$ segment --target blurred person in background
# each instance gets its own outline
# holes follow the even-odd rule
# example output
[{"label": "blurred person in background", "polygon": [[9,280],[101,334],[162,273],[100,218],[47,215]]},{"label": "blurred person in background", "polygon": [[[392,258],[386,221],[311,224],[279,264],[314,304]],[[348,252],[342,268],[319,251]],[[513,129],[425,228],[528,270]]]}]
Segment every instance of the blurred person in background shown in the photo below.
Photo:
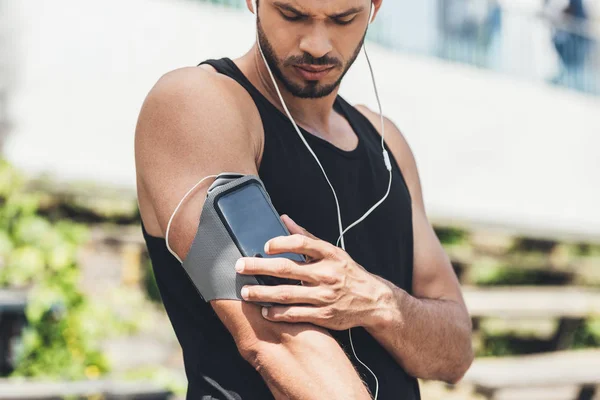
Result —
[{"label": "blurred person in background", "polygon": [[442,29],[441,46],[440,51],[442,57],[452,60],[465,62],[494,69],[501,69],[501,44],[502,10],[499,3],[494,0],[441,0],[440,25]]},{"label": "blurred person in background", "polygon": [[551,83],[562,83],[576,88],[580,90],[585,90],[584,83],[586,59],[591,43],[591,39],[580,32],[585,32],[586,24],[588,20],[588,14],[583,0],[565,0],[561,1],[553,0],[546,0],[546,14],[550,20],[555,26],[552,41],[561,61],[558,73],[555,77],[551,79]]},{"label": "blurred person in background", "polygon": [[[144,235],[162,299],[183,350],[190,399],[369,399],[420,399],[418,378],[458,382],[472,363],[471,324],[456,275],[427,218],[416,163],[405,137],[388,118],[381,127],[380,116],[365,106],[352,106],[337,94],[341,81],[363,47],[372,3],[375,17],[383,0],[260,0],[258,6],[258,40],[288,108],[322,164],[339,197],[341,213],[346,224],[356,220],[385,195],[390,175],[384,163],[381,145],[382,128],[391,158],[393,178],[389,196],[369,217],[343,235],[349,251],[336,247],[339,233],[335,203],[327,181],[286,115],[256,43],[242,57],[204,60],[198,67],[184,67],[164,74],[147,95],[138,118],[135,142],[138,197]],[[284,258],[244,258],[241,273],[294,277],[307,283],[303,286],[251,286],[243,297],[248,301],[222,300],[204,302],[179,262],[167,248],[164,236],[170,217],[186,192],[204,176],[226,172],[259,175],[291,235],[270,240],[270,254],[297,252],[310,256],[309,264],[298,265]],[[183,203],[170,228],[169,245],[184,260],[195,236],[209,180]],[[280,303],[262,314],[257,301]]]}]

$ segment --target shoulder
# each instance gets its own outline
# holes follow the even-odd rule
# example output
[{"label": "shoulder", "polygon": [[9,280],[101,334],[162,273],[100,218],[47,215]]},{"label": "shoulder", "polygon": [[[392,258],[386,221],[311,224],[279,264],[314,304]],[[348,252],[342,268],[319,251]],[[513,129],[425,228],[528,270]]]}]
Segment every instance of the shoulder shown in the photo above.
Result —
[{"label": "shoulder", "polygon": [[[186,191],[198,182],[199,178],[223,171],[237,171],[245,173],[255,173],[260,149],[252,132],[261,121],[259,115],[253,115],[248,104],[243,98],[245,89],[235,87],[236,83],[224,79],[213,72],[198,67],[187,67],[168,72],[161,76],[148,93],[141,107],[135,129],[134,152],[140,211],[146,217],[145,222],[156,221],[145,225],[149,233],[164,233],[171,214]],[[187,246],[191,241],[178,241],[175,235],[174,242]],[[187,205],[192,205],[201,198],[189,198]],[[198,216],[188,209],[190,221]],[[186,208],[178,214],[179,218],[186,217]]]},{"label": "shoulder", "polygon": [[[413,197],[421,197],[421,191],[416,161],[413,153],[406,139],[398,127],[388,117],[383,117],[384,122],[385,136],[384,140],[391,152],[401,170],[408,187]],[[381,118],[379,113],[372,111],[367,105],[359,104],[353,106],[370,121],[380,135],[382,134],[381,129]]]},{"label": "shoulder", "polygon": [[167,72],[161,76],[147,94],[141,108],[136,129],[136,143],[146,141],[154,145],[158,143],[164,146],[184,146],[188,143],[197,142],[204,136],[216,136],[225,131],[227,140],[241,141],[256,151],[257,159],[260,148],[256,132],[262,125],[256,106],[247,91],[232,79],[207,68],[195,67],[184,67]]},{"label": "shoulder", "polygon": [[[387,117],[383,115],[383,120],[385,131],[385,141],[393,152],[395,156],[399,156],[406,157],[409,152],[412,156],[412,152],[404,136],[397,126]],[[375,128],[380,135],[382,134],[381,125],[381,118],[379,113],[372,111],[368,106],[361,104],[353,106],[367,118]]]},{"label": "shoulder", "polygon": [[251,115],[253,102],[248,92],[230,77],[218,73],[213,69],[199,67],[184,67],[170,71],[161,76],[149,92],[145,102],[158,102],[172,112],[188,112],[193,116],[195,111],[209,110],[214,118],[223,117],[235,122],[243,120]]}]

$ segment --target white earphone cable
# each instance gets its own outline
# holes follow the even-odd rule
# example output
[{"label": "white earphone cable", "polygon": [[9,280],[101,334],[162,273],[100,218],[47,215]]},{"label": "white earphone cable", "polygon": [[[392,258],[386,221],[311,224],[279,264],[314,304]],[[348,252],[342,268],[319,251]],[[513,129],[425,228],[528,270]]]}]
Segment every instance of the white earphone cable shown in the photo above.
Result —
[{"label": "white earphone cable", "polygon": [[[337,247],[341,238],[341,246],[345,251],[344,233],[362,221],[378,206],[386,199],[390,191],[392,179],[392,168],[388,153],[384,145],[385,130],[381,104],[376,86],[375,79],[371,64],[363,42],[363,48],[369,67],[374,87],[380,113],[382,136],[381,142],[383,151],[384,162],[387,170],[389,171],[389,181],[387,191],[383,198],[372,207],[359,219],[349,226],[344,231],[342,228],[341,214],[337,195],[327,175],[318,158],[313,151],[302,134],[290,113],[281,94],[275,79],[268,64],[261,47],[257,28],[256,38],[259,51],[279,97],[281,104],[299,136],[309,151],[315,159],[332,191],[335,200],[338,217],[338,225],[340,232],[336,245]],[[350,343],[355,357],[373,376],[376,382],[376,387],[374,400],[377,400],[379,383],[376,375],[357,355],[354,347],[350,328],[348,330]],[[253,8],[258,25],[258,13],[256,0],[253,0]],[[370,24],[374,7],[372,2],[368,24]]]},{"label": "white earphone cable", "polygon": [[[385,134],[383,114],[372,67],[364,43],[363,48],[369,67],[379,109],[381,124],[381,142],[384,161],[386,168],[389,172],[389,181],[387,190],[383,198],[374,205],[360,218],[350,225],[345,229],[343,229],[339,204],[336,192],[318,158],[311,148],[299,129],[287,107],[260,45],[257,26],[257,32],[256,37],[258,48],[285,112],[303,142],[319,166],[334,196],[338,218],[338,226],[340,234],[336,242],[336,247],[341,242],[341,246],[345,251],[344,233],[361,222],[385,200],[389,194],[391,188],[392,176],[392,168],[388,152],[385,148],[384,141]],[[168,251],[181,263],[183,263],[179,256],[169,247],[169,233],[172,222],[175,215],[187,197],[205,180],[212,177],[215,178],[219,175],[210,175],[203,178],[190,189],[183,197],[173,212],[170,218],[167,226],[165,240]],[[379,383],[377,377],[374,373],[366,364],[361,361],[357,355],[354,347],[350,328],[348,330],[349,338],[353,353],[356,359],[372,374],[376,381],[375,400],[377,400]],[[256,0],[253,0],[253,8],[258,25],[258,13]],[[374,7],[372,3],[368,24],[370,24]]]},{"label": "white earphone cable", "polygon": [[[363,42],[363,48],[367,61],[372,79],[377,102],[380,116],[381,124],[381,143],[383,151],[384,158],[384,162],[389,173],[389,179],[388,188],[386,193],[382,199],[378,202],[370,209],[359,219],[346,228],[342,233],[340,237],[343,237],[343,234],[356,225],[361,222],[386,199],[389,194],[391,188],[392,176],[392,171],[391,162],[389,158],[389,155],[384,145],[385,129],[381,103],[379,97],[374,74],[366,49],[366,46]],[[336,242],[336,246],[338,245],[340,238]]]},{"label": "white earphone cable", "polygon": [[205,180],[212,177],[216,178],[219,175],[210,175],[203,178],[190,189],[183,197],[173,212],[169,220],[166,230],[165,238],[166,246],[169,252],[181,263],[183,263],[179,256],[170,248],[169,243],[169,239],[168,241],[170,228],[173,219],[176,213],[189,194],[196,189],[196,187],[202,183]]}]

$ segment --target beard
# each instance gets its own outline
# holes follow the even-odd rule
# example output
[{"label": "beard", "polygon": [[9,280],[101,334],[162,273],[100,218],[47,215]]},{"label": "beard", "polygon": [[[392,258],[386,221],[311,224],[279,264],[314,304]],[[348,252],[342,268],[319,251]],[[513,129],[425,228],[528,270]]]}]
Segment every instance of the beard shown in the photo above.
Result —
[{"label": "beard", "polygon": [[[326,56],[317,59],[306,53],[302,56],[293,56],[282,62],[279,61],[271,44],[265,35],[259,19],[257,23],[257,28],[259,43],[269,67],[274,75],[293,96],[304,99],[325,97],[332,93],[340,84],[343,78],[358,56],[366,36],[366,31],[349,60],[345,65],[337,59]],[[282,67],[293,66],[294,64],[321,65],[334,65],[335,67],[344,66],[342,73],[334,83],[326,85],[322,84],[318,81],[305,81],[305,84],[298,84],[293,82],[284,75],[282,71]]]}]

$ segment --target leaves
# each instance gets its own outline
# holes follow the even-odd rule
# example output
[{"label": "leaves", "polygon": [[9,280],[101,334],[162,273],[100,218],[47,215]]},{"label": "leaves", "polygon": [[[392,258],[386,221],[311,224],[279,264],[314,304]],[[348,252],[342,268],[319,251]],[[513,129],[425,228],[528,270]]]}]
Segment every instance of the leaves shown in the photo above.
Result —
[{"label": "leaves", "polygon": [[69,379],[81,379],[98,377],[108,371],[107,360],[99,349],[99,337],[114,328],[117,320],[110,312],[90,303],[77,287],[79,272],[77,264],[77,250],[89,237],[88,229],[84,225],[66,221],[52,222],[38,213],[41,194],[23,192],[24,179],[5,160],[0,160],[0,286],[31,286],[26,312],[28,324],[16,346],[15,355],[16,368],[12,376]]},{"label": "leaves", "polygon": [[6,266],[0,272],[0,283],[8,284],[19,287],[31,283],[34,278],[38,277],[44,272],[45,264],[45,257],[43,252],[38,248],[31,246],[24,246],[14,249],[6,258]]}]

